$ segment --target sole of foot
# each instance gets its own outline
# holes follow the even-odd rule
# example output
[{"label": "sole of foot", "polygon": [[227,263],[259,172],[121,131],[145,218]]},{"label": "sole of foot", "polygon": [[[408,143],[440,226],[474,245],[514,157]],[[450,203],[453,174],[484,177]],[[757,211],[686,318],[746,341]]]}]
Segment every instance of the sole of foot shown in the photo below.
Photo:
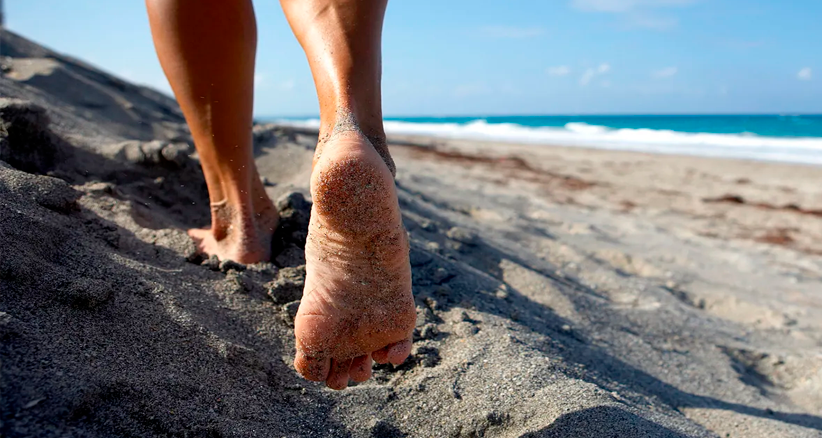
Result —
[{"label": "sole of foot", "polygon": [[325,143],[320,157],[316,160],[311,179],[313,204],[306,247],[307,273],[305,291],[295,320],[296,352],[294,366],[308,380],[325,381],[329,388],[340,390],[347,387],[349,380],[360,382],[370,379],[372,362],[401,364],[410,353],[412,332],[415,324],[416,314],[411,285],[408,238],[403,226],[393,178],[384,160],[362,134],[353,131],[336,133]]}]

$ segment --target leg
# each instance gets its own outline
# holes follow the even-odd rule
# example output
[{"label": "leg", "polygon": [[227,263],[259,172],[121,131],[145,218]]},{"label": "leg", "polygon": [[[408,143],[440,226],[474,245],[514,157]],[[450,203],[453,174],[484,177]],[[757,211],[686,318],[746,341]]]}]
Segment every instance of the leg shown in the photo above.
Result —
[{"label": "leg", "polygon": [[252,153],[252,135],[253,81],[256,45],[256,26],[251,0],[146,0],[153,38],[160,61],[190,127],[208,186],[212,213],[210,229],[188,231],[202,252],[244,263],[258,262],[269,259],[271,237],[278,220],[277,211],[266,194],[258,176]]},{"label": "leg", "polygon": [[311,191],[314,202],[306,247],[307,275],[303,299],[295,321],[297,352],[294,367],[307,378],[325,382],[331,388],[344,389],[350,380],[363,381],[370,377],[372,359],[382,363],[402,363],[409,354],[416,315],[411,288],[408,237],[403,227],[393,177],[393,163],[386,147],[382,121],[380,81],[381,75],[381,32],[386,0],[281,0],[284,11],[309,60],[320,101],[321,130],[311,180]]},{"label": "leg", "polygon": [[393,176],[395,172],[394,164],[386,147],[381,104],[381,32],[387,0],[280,0],[293,31],[306,53],[312,72],[319,99],[321,124],[317,158],[321,155],[323,145],[335,131],[356,130],[364,134],[387,164]]}]

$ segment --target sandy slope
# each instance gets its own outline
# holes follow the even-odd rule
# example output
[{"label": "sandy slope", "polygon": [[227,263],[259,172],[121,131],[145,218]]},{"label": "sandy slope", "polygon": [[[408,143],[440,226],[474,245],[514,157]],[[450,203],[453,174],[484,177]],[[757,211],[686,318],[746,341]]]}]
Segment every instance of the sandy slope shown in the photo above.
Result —
[{"label": "sandy slope", "polygon": [[[701,436],[787,437],[822,436],[822,274],[820,168],[569,149],[497,145],[413,138],[394,138],[400,198],[411,239],[418,326],[413,358],[400,368],[379,367],[373,381],[336,393],[300,379],[290,366],[293,344],[290,317],[299,296],[307,205],[297,193],[305,192],[315,134],[267,126],[255,127],[257,162],[286,218],[278,234],[276,263],[244,266],[197,260],[182,229],[206,222],[206,192],[177,109],[164,96],[123,82],[6,33],[2,44],[17,51],[0,78],[0,94],[29,101],[0,100],[0,161],[0,236],[0,435],[7,436]],[[93,104],[68,89],[81,84],[108,97]]]}]

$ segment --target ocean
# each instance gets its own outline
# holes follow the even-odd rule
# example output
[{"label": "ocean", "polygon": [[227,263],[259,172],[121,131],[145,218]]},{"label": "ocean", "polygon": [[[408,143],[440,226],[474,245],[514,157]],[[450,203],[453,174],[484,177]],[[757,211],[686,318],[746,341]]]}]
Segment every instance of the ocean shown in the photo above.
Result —
[{"label": "ocean", "polygon": [[[443,137],[536,144],[543,144],[716,157],[723,157],[822,165],[822,115],[643,115],[633,116],[500,116],[478,117],[387,117],[384,122],[388,134],[416,134]],[[307,127],[319,127],[319,120],[289,118],[269,120]]]}]

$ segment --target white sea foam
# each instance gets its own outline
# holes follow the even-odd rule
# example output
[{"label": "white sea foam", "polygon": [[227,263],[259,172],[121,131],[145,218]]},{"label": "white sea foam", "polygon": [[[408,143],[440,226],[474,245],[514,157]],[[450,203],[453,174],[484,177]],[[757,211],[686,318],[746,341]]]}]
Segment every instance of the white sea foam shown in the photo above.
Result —
[{"label": "white sea foam", "polygon": [[[424,135],[451,138],[502,141],[504,142],[588,147],[607,149],[719,157],[728,157],[822,165],[822,138],[792,138],[769,137],[747,134],[688,133],[669,130],[639,129],[616,129],[578,122],[566,124],[563,128],[551,127],[529,127],[508,123],[488,123],[484,120],[477,120],[465,124],[449,123],[418,123],[398,121],[385,121],[386,132],[390,134]],[[291,120],[278,122],[305,127],[319,127],[319,119],[297,121]]]}]

